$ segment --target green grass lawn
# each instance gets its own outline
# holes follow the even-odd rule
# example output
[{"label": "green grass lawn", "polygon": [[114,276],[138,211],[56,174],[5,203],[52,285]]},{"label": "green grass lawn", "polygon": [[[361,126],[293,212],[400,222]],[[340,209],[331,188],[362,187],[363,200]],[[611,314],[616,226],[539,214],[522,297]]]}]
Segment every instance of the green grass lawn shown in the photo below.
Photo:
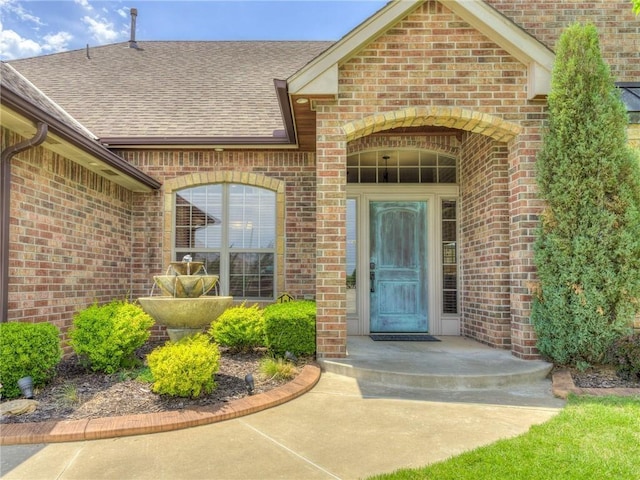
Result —
[{"label": "green grass lawn", "polygon": [[640,480],[640,397],[627,398],[615,397],[578,397],[572,396],[562,412],[544,424],[531,427],[528,432],[515,438],[498,442],[423,468],[400,470],[395,473],[371,477],[377,479],[457,479],[491,480],[500,479],[551,479],[555,480],[576,479],[604,479],[608,480],[627,479]]}]

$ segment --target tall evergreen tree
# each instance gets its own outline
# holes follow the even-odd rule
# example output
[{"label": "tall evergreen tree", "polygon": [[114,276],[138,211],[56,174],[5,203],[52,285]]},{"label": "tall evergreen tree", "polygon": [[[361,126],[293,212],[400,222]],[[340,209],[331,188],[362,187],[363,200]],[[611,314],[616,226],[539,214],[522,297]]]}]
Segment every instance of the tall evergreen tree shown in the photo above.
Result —
[{"label": "tall evergreen tree", "polygon": [[532,320],[538,339],[538,350],[557,364],[592,364],[602,362],[607,349],[615,339],[629,330],[640,300],[640,170],[638,157],[628,145],[627,132],[628,121],[626,112],[608,67],[602,59],[597,29],[593,26],[576,24],[565,30],[558,43],[548,104],[549,108],[548,127],[538,159],[538,182],[541,195],[547,207],[542,216],[535,247],[535,259],[541,286],[534,297]]}]

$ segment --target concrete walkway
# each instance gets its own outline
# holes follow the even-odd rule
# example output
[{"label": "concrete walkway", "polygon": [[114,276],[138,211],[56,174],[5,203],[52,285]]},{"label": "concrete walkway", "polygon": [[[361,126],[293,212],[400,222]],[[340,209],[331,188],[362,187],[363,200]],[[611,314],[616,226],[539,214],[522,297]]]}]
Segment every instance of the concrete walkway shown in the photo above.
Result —
[{"label": "concrete walkway", "polygon": [[[402,387],[378,383],[325,371],[316,386],[309,392],[287,403],[264,411],[214,424],[168,432],[100,440],[49,444],[2,446],[2,479],[288,479],[357,479],[406,467],[415,467],[438,461],[474,448],[526,432],[531,425],[542,423],[556,414],[565,402],[552,397],[550,380],[545,379],[481,389],[460,388],[455,390]],[[477,348],[488,355],[495,351],[474,343],[469,345],[468,361],[477,364]],[[456,345],[429,345],[399,348],[456,349]],[[515,359],[506,352],[501,352],[506,365]]]}]

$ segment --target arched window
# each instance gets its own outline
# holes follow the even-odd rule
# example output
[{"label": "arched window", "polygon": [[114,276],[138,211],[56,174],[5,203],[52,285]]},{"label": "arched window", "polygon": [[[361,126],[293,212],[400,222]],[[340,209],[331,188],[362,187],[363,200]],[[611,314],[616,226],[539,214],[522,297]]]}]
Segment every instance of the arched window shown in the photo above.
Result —
[{"label": "arched window", "polygon": [[173,255],[176,260],[181,260],[187,254],[191,255],[194,261],[204,261],[207,273],[220,275],[220,294],[249,299],[272,300],[275,294],[276,214],[276,192],[253,186],[230,183],[216,183],[179,190],[175,193],[174,238]]},{"label": "arched window", "polygon": [[348,155],[347,160],[347,183],[371,184],[385,184],[413,183],[418,184],[457,184],[457,162],[454,156],[428,150],[410,149],[382,149],[378,150],[374,149]]}]

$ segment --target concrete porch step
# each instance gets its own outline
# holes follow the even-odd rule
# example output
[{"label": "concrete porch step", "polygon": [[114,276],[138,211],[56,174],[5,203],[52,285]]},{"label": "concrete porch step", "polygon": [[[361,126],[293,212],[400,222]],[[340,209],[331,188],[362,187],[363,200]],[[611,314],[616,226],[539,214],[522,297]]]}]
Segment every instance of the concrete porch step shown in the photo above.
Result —
[{"label": "concrete porch step", "polygon": [[438,337],[441,342],[375,342],[367,336],[348,337],[347,349],[348,357],[341,359],[320,359],[319,363],[324,371],[386,386],[435,390],[487,390],[535,383],[547,379],[553,365],[543,361],[527,361],[516,358],[508,351],[494,349],[470,339],[459,337]]}]

